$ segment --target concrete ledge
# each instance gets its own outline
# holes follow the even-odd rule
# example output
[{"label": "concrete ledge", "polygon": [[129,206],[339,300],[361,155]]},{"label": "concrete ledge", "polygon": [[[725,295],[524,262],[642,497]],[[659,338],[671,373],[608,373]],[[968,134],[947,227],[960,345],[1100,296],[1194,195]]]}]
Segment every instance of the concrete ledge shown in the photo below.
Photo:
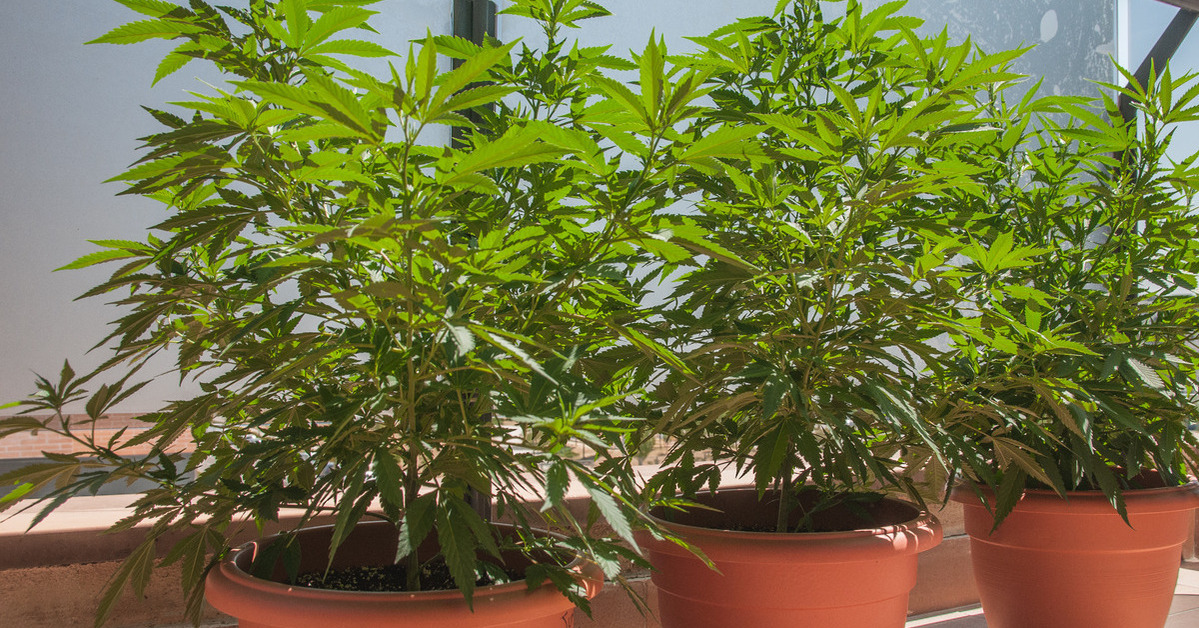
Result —
[{"label": "concrete ledge", "polygon": [[[92,626],[104,587],[120,565],[119,560],[94,563],[32,568],[0,571],[0,626],[16,628],[59,628]],[[144,595],[139,598],[129,590],[117,604],[110,621],[104,628],[145,628],[184,624],[185,601],[182,593],[178,566],[155,569]],[[236,621],[209,607],[204,616],[206,623],[215,626],[234,626]]]},{"label": "concrete ledge", "polygon": [[[138,496],[132,495],[105,496],[72,498],[44,521],[26,532],[36,514],[36,510],[15,515],[0,522],[0,573],[6,570],[123,560],[145,539],[145,526],[117,532],[108,532],[109,528],[129,514],[129,507]],[[303,512],[298,510],[282,510],[279,523],[266,526],[266,534],[293,527],[299,522]],[[255,527],[248,522],[230,535],[235,546],[259,537]],[[165,542],[158,550],[158,557],[165,556],[173,540],[171,535],[164,535]],[[334,522],[332,516],[315,518],[311,525],[322,525]]]},{"label": "concrete ledge", "polygon": [[[34,515],[30,513],[0,523],[0,605],[0,625],[27,628],[56,628],[91,625],[103,588],[122,560],[143,539],[140,529],[112,534],[103,531],[128,513],[127,508],[136,496],[76,497],[31,532],[23,533]],[[942,521],[946,537],[940,546],[920,555],[918,581],[911,598],[911,613],[926,613],[978,603],[969,560],[969,541],[962,533],[960,504],[951,504],[936,514]],[[126,593],[106,628],[165,628],[184,625],[184,605],[177,567],[157,568],[143,598]],[[576,615],[576,628],[661,628],[656,617],[656,593],[646,573],[628,573],[628,588],[648,604],[648,613],[642,614],[623,587],[611,582],[593,602],[592,618],[580,612]],[[236,625],[233,619],[209,608],[204,616],[206,627],[213,628]],[[572,495],[572,508],[583,514],[587,506],[585,494]],[[296,522],[299,512],[282,513],[282,526]],[[237,535],[249,540],[256,535],[252,525]]]}]

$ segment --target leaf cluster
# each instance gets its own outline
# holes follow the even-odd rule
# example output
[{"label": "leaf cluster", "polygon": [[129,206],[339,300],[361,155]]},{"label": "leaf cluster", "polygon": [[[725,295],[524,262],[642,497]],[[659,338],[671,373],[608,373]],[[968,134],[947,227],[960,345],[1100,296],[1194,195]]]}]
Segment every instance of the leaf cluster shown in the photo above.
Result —
[{"label": "leaf cluster", "polygon": [[[1123,516],[1122,491],[1138,487],[1137,475],[1156,470],[1168,485],[1180,485],[1199,469],[1195,438],[1189,428],[1196,422],[1196,269],[1195,228],[1196,154],[1174,162],[1167,154],[1177,124],[1196,121],[1199,86],[1194,75],[1174,77],[1167,68],[1142,85],[1125,72],[1129,87],[1108,84],[1100,102],[1050,97],[1009,105],[997,98],[995,116],[1004,121],[1004,132],[977,146],[976,159],[991,173],[959,201],[975,216],[970,246],[962,251],[959,312],[968,312],[949,334],[951,352],[936,371],[941,397],[936,413],[963,477],[994,489],[998,521],[1010,511],[1025,487],[1051,488],[1062,494],[1070,490],[1102,490]],[[1123,94],[1138,103],[1139,120],[1124,121],[1113,96]]]},{"label": "leaf cluster", "polygon": [[[975,188],[983,167],[965,157],[977,142],[993,136],[987,104],[991,93],[1018,78],[1006,69],[1019,50],[986,56],[967,43],[951,46],[946,35],[922,39],[912,31],[920,22],[897,14],[898,2],[867,12],[859,3],[849,2],[844,16],[826,20],[820,2],[782,2],[774,16],[742,20],[696,40],[703,49],[682,64],[706,71],[714,105],[693,127],[708,142],[722,141],[724,161],[708,160],[682,177],[697,198],[693,219],[717,253],[683,262],[663,331],[694,375],[669,377],[656,391],[661,410],[660,427],[680,438],[668,460],[675,464],[654,479],[663,494],[690,494],[717,483],[725,465],[752,476],[759,491],[781,490],[779,528],[784,528],[801,486],[813,486],[829,497],[883,487],[921,497],[905,468],[905,456],[940,460],[938,438],[924,417],[925,366],[941,358],[932,340],[942,333],[941,313],[952,290],[952,257],[965,245],[967,215],[956,210],[955,191]],[[697,463],[696,453],[706,451],[711,460]]]}]

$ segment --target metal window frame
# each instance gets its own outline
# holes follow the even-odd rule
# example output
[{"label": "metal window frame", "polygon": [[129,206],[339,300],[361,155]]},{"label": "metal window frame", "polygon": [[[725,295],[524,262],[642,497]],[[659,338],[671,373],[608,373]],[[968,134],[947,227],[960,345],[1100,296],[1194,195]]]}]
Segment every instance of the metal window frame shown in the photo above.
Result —
[{"label": "metal window frame", "polygon": [[[1199,0],[1158,0],[1159,2],[1180,8],[1134,74],[1134,78],[1138,84],[1144,85],[1148,82],[1151,69],[1161,69],[1172,58],[1199,18]],[[1121,94],[1119,98],[1120,113],[1125,121],[1133,121],[1136,117],[1135,100],[1126,94]]]}]

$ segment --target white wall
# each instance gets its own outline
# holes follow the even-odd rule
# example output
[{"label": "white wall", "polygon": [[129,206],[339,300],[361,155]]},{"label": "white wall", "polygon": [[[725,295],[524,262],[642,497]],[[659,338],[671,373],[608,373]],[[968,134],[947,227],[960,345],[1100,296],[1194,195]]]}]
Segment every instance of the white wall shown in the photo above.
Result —
[{"label": "white wall", "polygon": [[[72,299],[107,277],[110,268],[52,272],[95,248],[88,239],[141,239],[142,229],[162,219],[158,204],[136,197],[115,197],[122,185],[101,183],[137,159],[137,138],[162,129],[139,105],[162,107],[166,101],[188,100],[187,91],[209,91],[198,79],[217,80],[211,66],[197,61],[150,89],[158,59],[173,46],[161,41],[125,46],[84,44],[114,27],[144,17],[108,0],[4,0],[0,31],[0,405],[23,397],[33,389],[34,372],[55,377],[64,359],[70,359],[77,372],[102,361],[103,351],[86,352],[106,334],[106,323],[121,315],[102,298],[77,302]],[[382,35],[375,40],[404,54],[409,40],[424,36],[427,28],[440,35],[451,32],[450,0],[384,0],[373,7],[382,13],[371,22]],[[178,395],[175,383],[166,377],[121,410],[135,412],[151,410],[157,401]],[[379,71],[386,71],[385,63],[375,63]]]}]

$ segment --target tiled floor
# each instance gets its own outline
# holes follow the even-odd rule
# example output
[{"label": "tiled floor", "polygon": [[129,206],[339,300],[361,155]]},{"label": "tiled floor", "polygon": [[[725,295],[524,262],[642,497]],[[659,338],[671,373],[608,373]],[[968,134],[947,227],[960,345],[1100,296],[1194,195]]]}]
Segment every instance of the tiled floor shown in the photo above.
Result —
[{"label": "tiled floor", "polygon": [[[1170,616],[1164,628],[1199,628],[1199,563],[1187,563],[1180,572]],[[983,616],[981,608],[971,608],[912,620],[906,623],[907,628],[986,628],[987,624]]]}]

